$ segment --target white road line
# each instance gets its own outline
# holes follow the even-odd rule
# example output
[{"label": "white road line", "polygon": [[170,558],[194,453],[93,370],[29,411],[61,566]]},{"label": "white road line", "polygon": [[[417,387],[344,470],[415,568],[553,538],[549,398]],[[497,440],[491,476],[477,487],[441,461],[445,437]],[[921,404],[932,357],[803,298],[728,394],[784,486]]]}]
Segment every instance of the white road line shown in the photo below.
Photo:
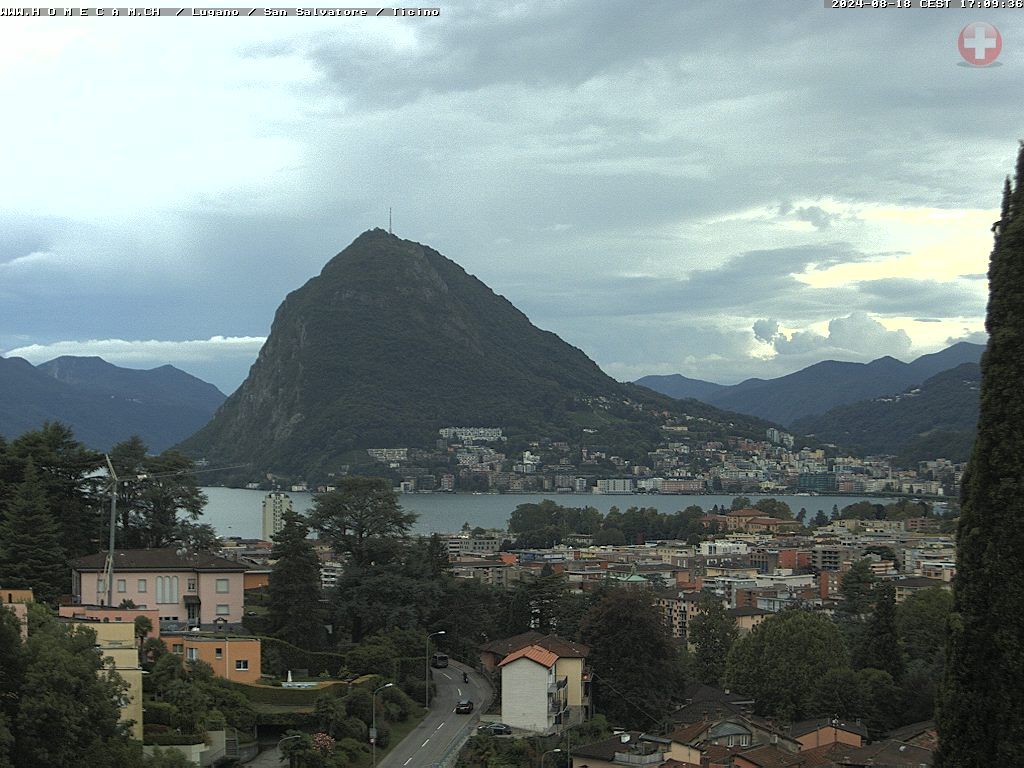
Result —
[{"label": "white road line", "polygon": [[435,732],[445,726],[445,722],[442,722],[440,725],[439,724],[435,730]]},{"label": "white road line", "polygon": [[407,765],[410,763],[413,758],[411,757],[410,756],[403,764],[403,765]]},{"label": "white road line", "polygon": [[446,673],[442,673],[439,673],[447,679],[449,680],[453,679]]},{"label": "white road line", "polygon": [[425,740],[421,746],[421,748],[425,747],[430,740],[429,738]]}]

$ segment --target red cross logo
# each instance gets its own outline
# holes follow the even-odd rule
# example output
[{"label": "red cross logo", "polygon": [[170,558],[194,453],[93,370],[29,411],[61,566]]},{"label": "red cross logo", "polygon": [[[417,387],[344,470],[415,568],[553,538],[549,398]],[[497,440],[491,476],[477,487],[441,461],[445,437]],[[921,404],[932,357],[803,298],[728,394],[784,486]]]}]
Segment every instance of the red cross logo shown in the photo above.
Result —
[{"label": "red cross logo", "polygon": [[993,63],[1000,54],[1002,43],[1001,35],[997,28],[990,24],[983,22],[977,22],[966,25],[961,31],[958,38],[958,47],[961,55],[970,65],[982,67]]}]

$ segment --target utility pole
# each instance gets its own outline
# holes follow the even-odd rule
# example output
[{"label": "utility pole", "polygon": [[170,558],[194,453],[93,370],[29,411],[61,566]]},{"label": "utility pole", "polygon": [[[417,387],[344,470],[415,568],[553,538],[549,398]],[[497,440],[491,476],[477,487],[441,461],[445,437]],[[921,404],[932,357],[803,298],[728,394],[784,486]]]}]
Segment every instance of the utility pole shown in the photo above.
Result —
[{"label": "utility pole", "polygon": [[116,524],[116,505],[118,485],[118,479],[109,456],[104,453],[111,479],[111,508],[109,530],[109,546],[104,569],[107,593],[107,608],[113,607],[113,578]]},{"label": "utility pole", "polygon": [[388,230],[389,234],[393,234],[392,229],[392,209],[389,205],[389,228]]}]

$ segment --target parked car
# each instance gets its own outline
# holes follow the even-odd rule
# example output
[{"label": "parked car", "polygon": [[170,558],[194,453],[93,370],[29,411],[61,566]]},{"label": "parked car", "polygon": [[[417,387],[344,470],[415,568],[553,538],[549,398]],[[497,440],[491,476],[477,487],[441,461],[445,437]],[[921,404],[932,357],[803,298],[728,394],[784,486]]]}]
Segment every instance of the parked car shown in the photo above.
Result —
[{"label": "parked car", "polygon": [[472,712],[474,707],[472,700],[468,699],[462,699],[457,702],[455,709],[455,712],[459,714],[468,714]]},{"label": "parked car", "polygon": [[490,723],[478,725],[478,732],[480,733],[492,735],[512,735],[512,728],[506,724],[498,722]]}]

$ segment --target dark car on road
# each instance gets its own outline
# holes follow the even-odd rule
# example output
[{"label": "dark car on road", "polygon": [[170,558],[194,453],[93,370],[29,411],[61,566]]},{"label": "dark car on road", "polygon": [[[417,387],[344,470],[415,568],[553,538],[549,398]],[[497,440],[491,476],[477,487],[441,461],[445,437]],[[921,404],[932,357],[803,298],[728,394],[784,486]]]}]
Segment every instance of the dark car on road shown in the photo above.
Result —
[{"label": "dark car on road", "polygon": [[474,705],[470,699],[462,699],[457,702],[455,709],[455,712],[459,714],[468,714],[473,711]]},{"label": "dark car on road", "polygon": [[498,722],[494,723],[482,724],[478,726],[478,732],[482,734],[497,735],[512,735],[512,729],[509,725]]}]

